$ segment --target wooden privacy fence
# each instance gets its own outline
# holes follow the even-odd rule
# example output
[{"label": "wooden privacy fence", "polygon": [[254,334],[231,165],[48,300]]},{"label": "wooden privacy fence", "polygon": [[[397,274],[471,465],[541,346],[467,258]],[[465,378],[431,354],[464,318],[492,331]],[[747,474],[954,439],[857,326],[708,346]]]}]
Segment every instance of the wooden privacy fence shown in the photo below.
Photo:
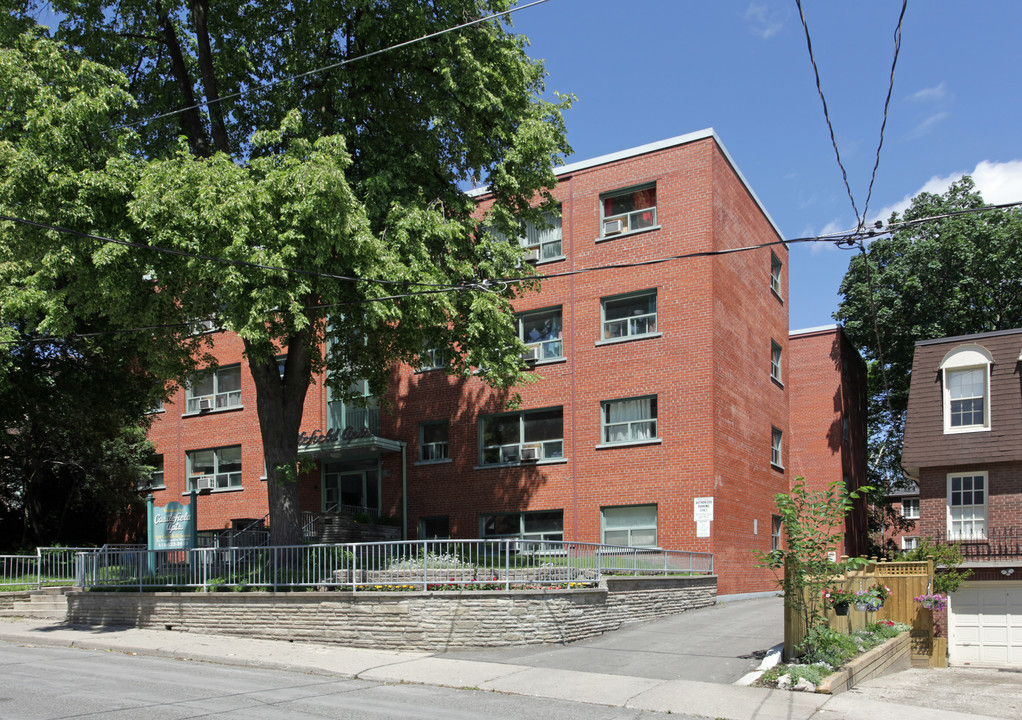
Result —
[{"label": "wooden privacy fence", "polygon": [[[824,618],[830,628],[847,634],[879,620],[888,620],[909,624],[913,628],[910,632],[913,667],[943,667],[946,662],[946,638],[934,638],[932,612],[914,601],[915,597],[931,592],[933,573],[932,559],[924,562],[898,562],[874,561],[861,569],[834,576],[829,586],[852,592],[864,590],[879,582],[890,588],[891,592],[883,607],[874,612],[857,610],[853,604],[845,616],[840,616],[831,608],[824,608]],[[801,613],[785,604],[785,658],[794,657],[807,632]]]}]

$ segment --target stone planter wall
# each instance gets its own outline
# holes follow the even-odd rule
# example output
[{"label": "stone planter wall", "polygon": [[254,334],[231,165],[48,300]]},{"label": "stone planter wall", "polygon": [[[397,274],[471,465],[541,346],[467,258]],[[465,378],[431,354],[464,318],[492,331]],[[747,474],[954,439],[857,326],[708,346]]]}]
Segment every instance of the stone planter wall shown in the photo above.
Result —
[{"label": "stone planter wall", "polygon": [[27,592],[0,592],[0,610],[12,610],[16,601],[28,601],[31,595]]},{"label": "stone planter wall", "polygon": [[156,628],[260,638],[343,644],[352,647],[436,650],[459,647],[565,643],[599,635],[627,623],[657,618],[716,603],[716,576],[674,578],[609,580],[605,587],[563,590],[394,592],[178,593],[80,592],[68,594],[68,621],[77,624]]},{"label": "stone planter wall", "polygon": [[857,657],[828,677],[817,688],[818,693],[838,694],[870,679],[891,673],[909,669],[911,665],[910,632],[904,632]]}]

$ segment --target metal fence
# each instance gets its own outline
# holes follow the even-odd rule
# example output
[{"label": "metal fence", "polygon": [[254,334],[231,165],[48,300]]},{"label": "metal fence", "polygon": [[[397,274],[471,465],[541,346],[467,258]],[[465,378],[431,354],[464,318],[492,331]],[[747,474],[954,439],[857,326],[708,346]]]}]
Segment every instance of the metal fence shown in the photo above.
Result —
[{"label": "metal fence", "polygon": [[293,588],[340,588],[352,590],[510,589],[516,587],[569,587],[574,583],[595,583],[607,575],[652,576],[712,574],[713,554],[613,546],[584,543],[503,539],[499,540],[385,542],[349,544],[219,548],[198,548],[186,551],[102,550],[79,554],[81,585],[88,588],[135,588],[142,590],[195,588],[205,591],[227,588],[275,590]]},{"label": "metal fence", "polygon": [[36,555],[0,555],[0,587],[8,590],[15,589],[37,589],[47,586],[59,586],[76,584],[76,556],[81,552],[95,552],[97,548],[65,547],[41,547],[36,549]]}]

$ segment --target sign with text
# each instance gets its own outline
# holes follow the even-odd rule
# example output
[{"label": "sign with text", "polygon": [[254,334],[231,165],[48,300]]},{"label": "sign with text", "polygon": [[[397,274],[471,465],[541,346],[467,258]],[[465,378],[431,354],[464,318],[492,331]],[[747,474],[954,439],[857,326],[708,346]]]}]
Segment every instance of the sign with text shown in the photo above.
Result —
[{"label": "sign with text", "polygon": [[191,507],[177,502],[171,502],[163,507],[150,506],[151,514],[151,535],[150,550],[176,550],[187,549],[191,546],[193,516]]},{"label": "sign with text", "polygon": [[698,522],[701,521],[712,521],[713,517],[714,497],[698,497],[694,499],[694,520]]}]

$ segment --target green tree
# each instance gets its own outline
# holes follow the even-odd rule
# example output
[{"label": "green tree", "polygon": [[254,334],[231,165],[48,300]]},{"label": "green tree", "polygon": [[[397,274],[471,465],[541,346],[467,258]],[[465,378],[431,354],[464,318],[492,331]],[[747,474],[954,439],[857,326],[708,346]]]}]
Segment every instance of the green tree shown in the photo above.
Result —
[{"label": "green tree", "polygon": [[[107,87],[92,89],[105,99],[88,141],[52,123],[61,145],[51,150],[36,143],[34,128],[11,117],[14,155],[32,144],[39,177],[76,177],[66,195],[67,213],[57,213],[43,182],[26,187],[16,178],[0,186],[0,208],[87,232],[234,262],[227,264],[74,238],[50,232],[4,229],[17,263],[5,300],[55,333],[59,317],[74,316],[82,302],[102,303],[112,324],[149,329],[139,362],[153,361],[165,377],[181,380],[198,364],[209,364],[207,337],[182,331],[182,324],[204,318],[241,336],[254,383],[269,485],[272,539],[280,544],[299,541],[299,506],[294,472],[303,402],[314,373],[326,369],[335,397],[343,397],[355,379],[367,379],[373,392],[382,392],[394,361],[413,361],[425,347],[445,350],[450,372],[467,375],[475,368],[495,387],[508,388],[524,379],[510,301],[535,285],[527,280],[493,284],[488,279],[531,275],[517,247],[481,230],[474,201],[463,192],[465,185],[486,181],[496,198],[484,224],[511,237],[522,220],[538,222],[554,201],[544,190],[556,181],[551,168],[568,151],[561,114],[569,100],[544,101],[543,66],[525,55],[526,40],[494,19],[367,59],[360,56],[509,8],[507,0],[428,0],[254,3],[210,17],[206,3],[75,0],[53,4],[65,16],[55,37],[111,70],[94,70]],[[36,112],[47,68],[39,66],[14,111]],[[69,114],[80,104],[100,105],[88,92],[71,100],[64,93],[51,112]],[[114,128],[181,107],[186,111],[144,124],[135,131]],[[40,272],[51,255],[78,272]],[[349,60],[350,64],[321,73],[316,68]],[[283,378],[275,358],[287,354]],[[61,63],[80,65],[61,51]],[[294,75],[300,79],[258,87]],[[65,302],[43,301],[54,292]]]},{"label": "green tree", "polygon": [[[841,481],[832,482],[825,491],[812,491],[806,485],[804,477],[797,477],[789,493],[779,493],[775,498],[784,533],[784,548],[768,552],[755,552],[758,566],[773,569],[778,576],[778,584],[783,591],[785,605],[800,617],[807,632],[807,644],[816,636],[811,631],[824,623],[824,604],[822,593],[844,570],[860,567],[866,563],[865,559],[853,558],[840,562],[831,559],[830,553],[842,545],[844,518],[853,506],[853,502],[866,487],[850,493]],[[804,650],[811,652],[813,648],[804,646]]]},{"label": "green tree", "polygon": [[[841,322],[853,343],[862,350],[868,369],[869,482],[875,489],[870,499],[876,513],[883,513],[883,495],[903,482],[901,453],[915,341],[1022,327],[1022,213],[1018,209],[962,214],[953,213],[985,206],[971,178],[963,177],[942,194],[920,193],[903,215],[893,214],[889,223],[898,228],[889,236],[872,240],[863,254],[853,257],[840,288],[842,299],[834,318]],[[941,219],[916,223],[912,221],[932,217]]]},{"label": "green tree", "polygon": [[79,339],[68,342],[24,342],[11,352],[0,378],[0,523],[0,546],[29,547],[37,545],[103,543],[114,519],[141,510],[138,489],[152,470],[147,464],[153,450],[145,435],[147,402],[162,394],[162,383],[152,376],[126,366],[127,354],[99,346],[92,340]]}]

